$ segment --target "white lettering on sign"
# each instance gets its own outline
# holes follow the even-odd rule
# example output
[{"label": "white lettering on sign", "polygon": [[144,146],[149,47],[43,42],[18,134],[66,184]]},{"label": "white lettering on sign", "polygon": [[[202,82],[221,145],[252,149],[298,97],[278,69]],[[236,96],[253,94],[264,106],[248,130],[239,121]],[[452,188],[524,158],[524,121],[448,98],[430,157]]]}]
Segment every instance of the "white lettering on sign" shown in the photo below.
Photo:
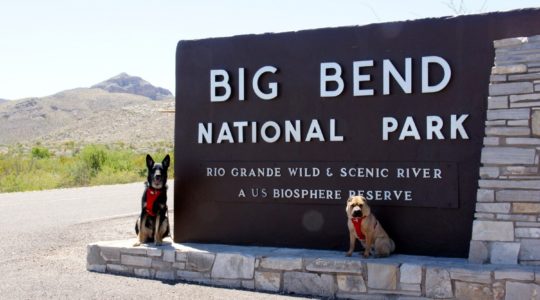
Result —
[{"label": "white lettering on sign", "polygon": [[[450,139],[454,140],[459,138],[465,140],[470,139],[463,125],[464,121],[468,118],[468,114],[458,116],[453,114],[450,117],[450,126],[449,130],[450,134]],[[444,125],[443,119],[438,116],[427,116],[426,118],[425,139],[432,140],[434,135],[440,140],[446,139],[441,130]],[[412,116],[407,116],[401,128],[398,140],[402,141],[408,138],[413,138],[416,140],[421,140],[420,132]],[[390,134],[399,130],[399,123],[397,119],[393,117],[383,117],[382,122],[382,139],[386,141],[390,140]]]},{"label": "white lettering on sign", "polygon": [[[224,102],[229,100],[232,94],[232,88],[229,82],[230,78],[229,74],[227,70],[219,69],[212,69],[210,72],[210,102]],[[252,81],[252,88],[257,97],[263,100],[270,100],[276,98],[278,94],[278,82],[272,82],[268,83],[269,92],[266,93],[261,90],[260,85],[261,78],[267,73],[275,74],[279,71],[275,66],[263,66],[255,72]],[[245,101],[245,68],[238,68],[238,101]],[[218,92],[223,88],[223,94]]]},{"label": "white lettering on sign", "polygon": [[315,167],[311,168],[303,167],[304,168],[296,167],[289,167],[288,170],[289,175],[293,177],[317,177],[321,174],[320,169]]},{"label": "white lettering on sign", "polygon": [[322,142],[324,142],[324,137],[318,121],[313,119],[308,130],[308,132],[305,139],[307,142],[313,140],[311,139],[316,139]]},{"label": "white lettering on sign", "polygon": [[388,178],[389,174],[389,172],[388,168],[371,168],[359,167],[357,168],[340,168],[340,177],[364,178]]},{"label": "white lettering on sign", "polygon": [[[229,189],[237,198],[254,199],[272,198],[279,199],[322,199],[341,200],[336,195],[364,195],[367,200],[385,201],[389,204],[396,205],[403,201],[410,205],[430,206],[431,199],[424,197],[427,191],[436,191],[442,185],[446,185],[449,179],[456,178],[455,168],[446,163],[436,164],[421,163],[417,165],[396,163],[384,163],[384,166],[377,163],[353,163],[317,162],[309,166],[302,163],[257,162],[253,165],[240,162],[231,163],[227,162],[211,162],[203,168],[206,177],[216,180],[223,180],[234,179],[234,184],[239,183],[239,187]],[[333,177],[337,180],[339,188],[327,186],[326,180]],[[272,179],[262,186],[260,179]]]},{"label": "white lettering on sign", "polygon": [[[277,141],[280,138],[281,134],[281,130],[279,126],[280,125],[273,121],[268,121],[263,124],[260,131],[262,139],[267,143],[273,143]],[[272,128],[273,130],[274,131],[269,134],[268,132],[268,128]],[[231,141],[232,144],[235,141]]]},{"label": "white lettering on sign", "polygon": [[432,140],[434,134],[436,135],[437,139],[442,140],[440,139],[444,139],[444,137],[441,131],[441,130],[443,126],[443,121],[441,117],[437,116],[427,116],[426,119],[426,136],[427,140]]},{"label": "white lettering on sign", "polygon": [[[450,66],[447,61],[440,57],[436,56],[428,56],[426,57],[422,57],[422,93],[433,93],[438,92],[445,88],[448,84],[451,78],[451,70]],[[443,76],[442,80],[438,83],[434,85],[429,85],[429,76],[427,76],[429,73],[429,64],[438,64],[443,70]]]},{"label": "white lettering on sign", "polygon": [[396,178],[411,178],[432,179],[442,179],[442,173],[441,169],[435,168],[416,168],[412,167],[414,168],[397,168],[396,171]]},{"label": "white lettering on sign", "polygon": [[207,167],[206,170],[206,176],[209,177],[221,177],[225,176],[225,169],[220,167]]},{"label": "white lettering on sign", "polygon": [[469,115],[465,115],[460,115],[458,119],[456,115],[451,115],[451,139],[456,139],[458,132],[462,139],[469,139],[469,138],[464,127],[463,126],[463,122],[467,119]]},{"label": "white lettering on sign", "polygon": [[272,168],[268,167],[264,168],[237,168],[235,167],[231,169],[231,176],[236,177],[281,177],[281,168]]},{"label": "white lettering on sign", "polygon": [[291,142],[292,140],[297,141],[301,141],[301,121],[299,120],[295,120],[294,126],[292,125],[292,121],[288,120],[286,121],[285,122],[285,141],[287,142]]},{"label": "white lettering on sign", "polygon": [[[421,74],[422,86],[421,93],[435,93],[444,89],[450,81],[452,73],[450,66],[444,58],[437,56],[425,56],[421,58]],[[336,97],[342,94],[346,83],[342,77],[343,71],[340,65],[335,62],[324,62],[320,64],[320,97]],[[382,64],[383,84],[383,95],[390,95],[390,78],[397,82],[405,94],[412,94],[412,58],[408,57],[404,59],[404,75],[401,75],[393,63],[388,59],[384,59]],[[371,75],[363,73],[362,69],[373,67],[377,64],[372,60],[363,60],[352,62],[352,90],[354,96],[372,96],[377,92],[373,89],[361,88],[361,83],[371,81]],[[437,65],[442,69],[443,75],[442,79],[438,83],[430,84],[429,80],[431,70],[430,65]],[[328,89],[328,83],[337,84],[337,88],[333,90]]]},{"label": "white lettering on sign", "polygon": [[[212,102],[220,102],[228,100],[231,94],[231,88],[229,84],[229,76],[226,70],[210,70],[210,93],[211,91],[210,100]],[[222,88],[226,91],[221,95],[217,95],[218,88]],[[221,78],[220,82],[217,78]]]},{"label": "white lettering on sign", "polygon": [[415,140],[420,140],[420,136],[414,121],[412,117],[408,116],[406,119],[399,137],[399,140],[403,140],[408,137],[414,137]]},{"label": "white lettering on sign", "polygon": [[357,61],[353,62],[353,96],[370,96],[374,95],[374,89],[360,89],[360,82],[367,82],[371,81],[371,76],[367,74],[361,74],[361,69],[365,67],[372,67],[374,63],[373,60],[368,60],[364,61]]},{"label": "white lettering on sign", "polygon": [[376,201],[388,201],[392,200],[413,201],[413,195],[411,190],[349,190],[349,197],[357,195],[360,195],[364,197],[369,201],[375,200]]},{"label": "white lettering on sign", "polygon": [[[284,136],[284,142],[306,142],[317,141],[344,142],[344,136],[337,134],[337,123],[335,119],[328,120],[328,126],[329,130],[325,132],[319,120],[312,119],[304,137],[302,137],[302,122],[299,120],[292,121],[288,120],[284,121],[284,126],[274,121],[265,121],[259,129],[257,122],[249,122],[245,121],[233,122],[233,128],[226,122],[221,123],[218,133],[217,138],[214,138],[214,127],[212,122],[204,123],[198,123],[198,144],[210,144],[215,143],[220,144],[225,142],[230,143],[257,143],[259,137],[266,143],[275,143]],[[245,137],[247,134],[250,138],[249,142]],[[251,126],[250,133],[245,131]]]},{"label": "white lettering on sign", "polygon": [[[266,143],[275,143],[281,140],[287,143],[296,142],[344,142],[344,136],[337,134],[336,119],[330,119],[327,127],[322,127],[318,118],[304,124],[301,120],[267,121],[260,124],[256,121],[242,121],[224,122],[219,124],[198,122],[198,144],[244,143],[257,143],[259,140]],[[385,59],[380,63],[374,60],[360,60],[352,62],[352,71],[348,74],[338,62],[320,62],[320,97],[325,98],[341,96],[347,85],[343,75],[352,76],[352,96],[372,96],[379,93],[374,87],[372,74],[382,74],[382,95],[389,95],[393,92],[392,87],[406,94],[413,94],[413,58],[405,57],[402,62]],[[468,119],[468,114],[450,114],[449,119],[436,115],[427,115],[424,122],[418,123],[414,116],[406,116],[403,120],[390,116],[382,117],[382,141],[395,140],[399,141],[414,140],[470,139],[463,123]],[[246,101],[246,82],[248,73],[245,68],[239,67],[235,80],[233,72],[222,69],[210,69],[210,102],[227,102],[236,94],[238,101]],[[444,90],[450,82],[452,75],[450,64],[443,57],[433,55],[419,57],[419,69],[421,81],[421,93],[435,93]],[[277,98],[279,94],[279,82],[269,81],[263,88],[263,78],[280,72],[276,66],[265,65],[256,70],[251,79],[251,88],[256,97],[262,100],[269,100]],[[443,74],[440,79],[432,79],[433,71]],[[382,68],[381,72],[374,68]]]},{"label": "white lettering on sign", "polygon": [[279,199],[321,199],[338,200],[342,200],[341,190],[317,189],[293,189],[276,188],[272,189],[272,198]]},{"label": "white lettering on sign", "polygon": [[389,59],[383,59],[383,95],[390,95],[390,74],[400,86],[405,93],[408,94],[412,93],[412,58],[405,58],[405,77],[404,79]]},{"label": "white lettering on sign", "polygon": [[[343,92],[344,88],[344,82],[341,77],[342,71],[341,66],[337,63],[332,62],[328,63],[321,63],[320,72],[321,83],[320,88],[320,97],[334,97],[339,95]],[[335,90],[328,90],[327,83],[329,82],[334,82],[338,85]],[[329,76],[328,71],[328,70],[333,69],[333,74]]]},{"label": "white lettering on sign", "polygon": [[268,100],[276,98],[278,93],[278,83],[274,82],[269,83],[268,88],[269,86],[270,91],[271,92],[267,93],[262,92],[259,86],[259,81],[263,74],[268,73],[274,73],[274,75],[277,71],[277,68],[276,68],[272,66],[267,66],[260,68],[255,74],[252,81],[252,87],[254,91],[259,98],[264,100]]},{"label": "white lettering on sign", "polygon": [[226,142],[233,143],[234,141],[234,139],[231,131],[228,124],[224,122],[223,126],[222,126],[218,136],[217,141],[218,144],[223,142],[224,141],[228,141]]},{"label": "white lettering on sign", "polygon": [[[345,84],[341,78],[341,66],[337,63],[330,62],[332,63],[321,63],[321,89],[320,91],[321,97],[333,97],[338,96],[342,93],[344,88],[345,88]],[[327,82],[334,82],[338,85],[335,90],[328,90]],[[327,71],[331,69],[334,70],[332,75],[329,75]]]}]

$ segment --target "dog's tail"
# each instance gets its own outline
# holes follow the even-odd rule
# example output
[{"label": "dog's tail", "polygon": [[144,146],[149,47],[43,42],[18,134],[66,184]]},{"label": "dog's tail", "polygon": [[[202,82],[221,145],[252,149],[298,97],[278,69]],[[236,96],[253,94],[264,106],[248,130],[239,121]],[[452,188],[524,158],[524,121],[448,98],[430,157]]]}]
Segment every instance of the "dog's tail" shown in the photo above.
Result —
[{"label": "dog's tail", "polygon": [[139,232],[139,220],[138,218],[135,224],[135,231],[138,236]]}]

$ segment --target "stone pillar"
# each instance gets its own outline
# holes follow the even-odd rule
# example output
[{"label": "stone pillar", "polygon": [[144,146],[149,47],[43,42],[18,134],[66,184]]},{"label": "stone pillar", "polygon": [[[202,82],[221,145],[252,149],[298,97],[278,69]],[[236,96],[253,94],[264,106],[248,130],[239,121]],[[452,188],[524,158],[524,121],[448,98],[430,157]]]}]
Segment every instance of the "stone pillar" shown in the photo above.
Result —
[{"label": "stone pillar", "polygon": [[495,60],[490,79],[487,116],[484,143],[481,158],[480,176],[475,217],[469,254],[469,261],[479,263],[528,264],[540,264],[540,181],[539,164],[540,142],[540,36],[513,38],[494,41],[495,53]]}]

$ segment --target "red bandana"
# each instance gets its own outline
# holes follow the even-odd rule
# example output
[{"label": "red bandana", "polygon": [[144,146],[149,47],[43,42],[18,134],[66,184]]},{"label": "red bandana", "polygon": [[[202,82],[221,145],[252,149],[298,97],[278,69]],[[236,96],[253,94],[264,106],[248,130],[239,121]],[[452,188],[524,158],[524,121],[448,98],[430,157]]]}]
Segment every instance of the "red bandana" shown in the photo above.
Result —
[{"label": "red bandana", "polygon": [[352,218],[351,220],[353,224],[358,237],[361,240],[365,240],[365,237],[361,230],[361,226],[363,221],[366,217],[363,217],[359,218]]},{"label": "red bandana", "polygon": [[156,215],[153,211],[153,207],[154,203],[159,196],[161,192],[162,191],[151,188],[148,188],[146,192],[146,211],[150,216],[154,216]]}]

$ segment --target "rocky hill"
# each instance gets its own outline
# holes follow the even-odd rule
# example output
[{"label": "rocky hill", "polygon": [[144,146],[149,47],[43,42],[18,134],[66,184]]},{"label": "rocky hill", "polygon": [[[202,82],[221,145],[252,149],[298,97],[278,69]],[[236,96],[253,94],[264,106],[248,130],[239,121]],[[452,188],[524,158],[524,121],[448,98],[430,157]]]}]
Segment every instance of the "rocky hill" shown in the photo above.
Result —
[{"label": "rocky hill", "polygon": [[99,88],[78,88],[57,93],[51,96],[40,98],[28,98],[4,103],[0,105],[0,145],[9,145],[17,143],[27,144],[41,142],[46,144],[64,142],[97,143],[114,143],[118,142],[136,145],[165,142],[172,143],[174,128],[174,114],[164,113],[163,110],[169,110],[174,108],[174,100],[172,96],[159,101],[152,101],[153,98],[131,93],[112,92]]},{"label": "rocky hill", "polygon": [[91,88],[99,88],[107,91],[113,93],[125,93],[139,95],[147,97],[153,100],[159,100],[167,98],[172,97],[172,93],[168,90],[160,87],[156,87],[139,77],[129,75],[125,73],[122,73],[118,75],[107,80],[92,86]]}]

